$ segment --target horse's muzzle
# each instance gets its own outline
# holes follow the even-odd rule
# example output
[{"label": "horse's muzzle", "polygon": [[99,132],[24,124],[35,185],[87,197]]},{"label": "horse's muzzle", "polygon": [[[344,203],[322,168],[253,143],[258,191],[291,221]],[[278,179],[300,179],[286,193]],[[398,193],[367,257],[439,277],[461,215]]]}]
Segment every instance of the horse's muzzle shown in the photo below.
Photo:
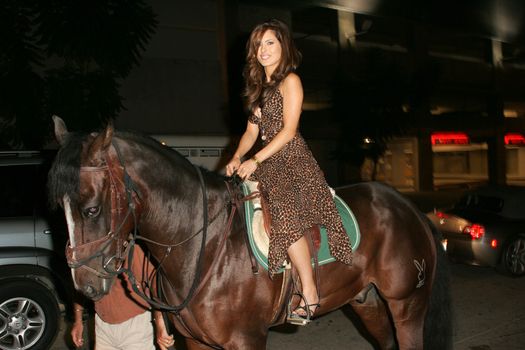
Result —
[{"label": "horse's muzzle", "polygon": [[113,279],[110,279],[104,278],[98,280],[101,281],[101,285],[96,287],[89,283],[85,285],[81,288],[81,291],[85,296],[94,301],[98,301],[99,300],[107,294],[108,294],[111,288]]}]

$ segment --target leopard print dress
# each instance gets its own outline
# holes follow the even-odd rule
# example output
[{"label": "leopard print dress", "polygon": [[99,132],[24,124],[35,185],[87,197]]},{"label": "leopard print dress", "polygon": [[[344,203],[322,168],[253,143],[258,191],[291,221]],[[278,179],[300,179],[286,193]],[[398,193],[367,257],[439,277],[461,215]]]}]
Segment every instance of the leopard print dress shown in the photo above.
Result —
[{"label": "leopard print dress", "polygon": [[[269,265],[269,272],[270,276],[278,272],[287,256],[287,248],[301,238],[305,231],[316,225],[322,225],[327,229],[330,252],[337,260],[350,265],[352,261],[352,250],[350,242],[338,213],[331,193],[321,170],[302,136],[297,132],[293,139],[286,144],[282,149],[260,164],[252,176],[252,180],[259,181],[261,193],[267,201],[270,211],[272,220],[270,232]],[[258,125],[263,145],[267,145],[283,127],[283,96],[277,88],[273,95],[262,108],[260,117],[253,115],[249,118],[250,122]]]}]

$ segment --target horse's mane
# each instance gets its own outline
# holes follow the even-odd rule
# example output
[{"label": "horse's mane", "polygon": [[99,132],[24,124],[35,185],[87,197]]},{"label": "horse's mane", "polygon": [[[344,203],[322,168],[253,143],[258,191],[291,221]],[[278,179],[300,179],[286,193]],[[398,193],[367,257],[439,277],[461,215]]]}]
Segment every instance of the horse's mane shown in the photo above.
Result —
[{"label": "horse's mane", "polygon": [[[72,202],[78,200],[80,177],[80,162],[83,146],[90,134],[76,133],[69,133],[64,143],[58,152],[49,173],[48,180],[48,189],[50,206],[55,209],[60,205],[63,197],[67,194]],[[114,135],[120,139],[130,141],[153,149],[169,161],[178,165],[185,164],[191,168],[191,163],[182,155],[169,147],[164,145],[147,135],[138,132],[122,131],[116,131]],[[209,179],[224,181],[224,177],[203,167],[199,167],[204,176]]]},{"label": "horse's mane", "polygon": [[[115,134],[120,138],[125,139],[135,142],[139,144],[146,145],[154,149],[172,162],[176,163],[179,165],[182,163],[189,166],[193,166],[191,162],[188,159],[172,148],[161,143],[155,139],[148,135],[133,131],[119,131]],[[204,167],[198,165],[198,167],[205,178],[210,179],[217,180],[221,182],[221,183],[225,180],[224,176],[219,174]]]},{"label": "horse's mane", "polygon": [[80,162],[83,145],[89,134],[73,133],[69,133],[66,138],[64,143],[57,154],[49,172],[48,179],[48,197],[51,208],[56,209],[64,195],[67,193],[71,200],[76,200],[79,194],[80,170]]}]

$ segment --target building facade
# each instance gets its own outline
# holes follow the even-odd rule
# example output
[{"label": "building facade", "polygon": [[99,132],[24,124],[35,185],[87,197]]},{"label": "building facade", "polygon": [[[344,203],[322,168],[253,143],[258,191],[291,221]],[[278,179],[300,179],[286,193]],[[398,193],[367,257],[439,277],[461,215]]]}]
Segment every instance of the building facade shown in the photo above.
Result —
[{"label": "building facade", "polygon": [[[249,32],[255,24],[272,17],[279,18],[290,25],[296,42],[304,56],[300,73],[305,90],[302,130],[332,185],[338,185],[360,180],[375,179],[387,182],[402,190],[428,190],[453,186],[468,186],[486,182],[495,184],[520,183],[525,179],[523,140],[525,133],[525,64],[524,5],[517,1],[468,1],[457,4],[451,1],[416,3],[412,1],[227,1],[197,0],[186,3],[152,0],[152,6],[159,15],[158,31],[147,49],[143,63],[122,86],[127,110],[116,120],[119,126],[157,134],[208,135],[239,136],[247,122],[241,106],[242,72],[245,43]],[[387,148],[379,158],[365,156],[358,169],[338,153],[346,134],[354,138],[363,136],[363,143],[385,140]],[[334,88],[341,74],[347,77],[347,87],[338,93]],[[370,129],[371,136],[356,131]],[[401,112],[393,111],[397,105]]]}]

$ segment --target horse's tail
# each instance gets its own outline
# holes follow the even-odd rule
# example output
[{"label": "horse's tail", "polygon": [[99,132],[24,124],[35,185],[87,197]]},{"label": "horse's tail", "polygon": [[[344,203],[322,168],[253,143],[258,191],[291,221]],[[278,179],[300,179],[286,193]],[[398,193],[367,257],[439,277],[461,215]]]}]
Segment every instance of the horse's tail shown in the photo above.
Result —
[{"label": "horse's tail", "polygon": [[441,350],[452,349],[452,332],[453,328],[452,319],[452,311],[451,298],[449,286],[450,282],[449,278],[450,274],[447,259],[441,241],[441,234],[432,222],[423,214],[432,232],[436,248],[437,254],[436,269],[429,306],[425,320],[424,329],[424,350],[432,349]]}]

